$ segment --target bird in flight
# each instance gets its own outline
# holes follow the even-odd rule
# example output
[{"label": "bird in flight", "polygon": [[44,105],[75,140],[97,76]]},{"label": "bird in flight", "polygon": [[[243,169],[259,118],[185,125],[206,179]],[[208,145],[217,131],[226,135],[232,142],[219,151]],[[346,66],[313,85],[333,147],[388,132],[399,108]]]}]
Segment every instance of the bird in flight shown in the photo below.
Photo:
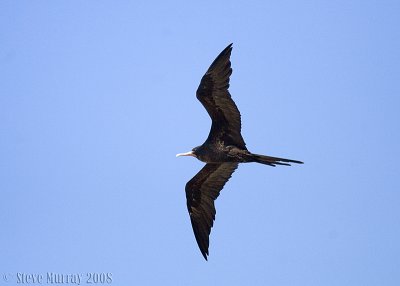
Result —
[{"label": "bird in flight", "polygon": [[176,154],[176,156],[192,156],[207,164],[186,184],[185,189],[188,209],[194,234],[198,245],[203,256],[207,260],[209,244],[209,237],[216,213],[214,202],[222,189],[240,163],[255,162],[271,166],[282,165],[290,166],[289,162],[301,164],[304,162],[288,159],[268,156],[251,153],[247,148],[241,134],[241,115],[228,90],[230,78],[232,71],[230,59],[233,44],[230,44],[218,55],[202,78],[196,93],[196,97],[206,109],[212,121],[211,129],[205,142],[200,146],[193,148],[190,152]]}]

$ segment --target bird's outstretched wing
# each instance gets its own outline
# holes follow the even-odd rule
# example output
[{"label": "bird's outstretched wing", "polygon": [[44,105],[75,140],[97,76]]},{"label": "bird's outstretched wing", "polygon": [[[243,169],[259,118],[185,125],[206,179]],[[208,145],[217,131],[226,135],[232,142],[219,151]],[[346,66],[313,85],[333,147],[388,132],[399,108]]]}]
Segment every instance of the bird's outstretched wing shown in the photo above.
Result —
[{"label": "bird's outstretched wing", "polygon": [[228,90],[230,77],[232,73],[230,58],[232,48],[232,44],[230,44],[221,52],[211,65],[203,77],[197,90],[196,95],[197,98],[203,105],[212,119],[212,126],[207,141],[215,143],[218,142],[222,142],[226,145],[233,145],[243,149],[246,149],[244,141],[241,134],[241,118],[240,113]]},{"label": "bird's outstretched wing", "polygon": [[218,197],[220,192],[235,170],[238,166],[238,163],[228,163],[214,164],[208,163],[187,183],[185,188],[187,201],[187,206],[190,216],[191,222],[195,237],[201,252],[206,260],[207,259],[209,244],[209,236],[215,217],[216,212],[214,204],[214,200]]}]

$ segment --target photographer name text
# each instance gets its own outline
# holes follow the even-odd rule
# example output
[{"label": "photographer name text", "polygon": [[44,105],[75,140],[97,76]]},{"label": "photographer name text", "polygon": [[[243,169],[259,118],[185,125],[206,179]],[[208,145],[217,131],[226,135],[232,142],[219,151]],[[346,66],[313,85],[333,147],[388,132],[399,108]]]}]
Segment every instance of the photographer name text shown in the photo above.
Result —
[{"label": "photographer name text", "polygon": [[18,272],[14,274],[3,274],[3,280],[6,282],[13,282],[19,284],[48,284],[52,285],[73,284],[77,285],[86,284],[92,284],[96,285],[107,284],[111,284],[113,280],[112,272],[103,273],[90,272],[82,273],[64,273],[48,272],[44,274],[42,273],[28,273]]}]

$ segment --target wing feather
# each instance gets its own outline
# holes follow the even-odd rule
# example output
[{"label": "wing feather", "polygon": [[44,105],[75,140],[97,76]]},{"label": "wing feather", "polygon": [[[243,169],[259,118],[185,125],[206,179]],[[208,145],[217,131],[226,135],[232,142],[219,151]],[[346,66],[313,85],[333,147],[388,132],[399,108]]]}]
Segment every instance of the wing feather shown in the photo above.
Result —
[{"label": "wing feather", "polygon": [[245,143],[241,134],[241,115],[228,90],[229,86],[230,76],[232,72],[230,57],[232,49],[232,44],[230,44],[218,56],[211,65],[203,77],[197,90],[196,95],[197,98],[203,105],[212,119],[212,126],[207,140],[212,143],[221,142],[226,145],[233,145],[246,150]]},{"label": "wing feather", "polygon": [[201,252],[205,259],[207,259],[209,244],[209,236],[215,217],[216,212],[214,202],[217,197],[224,186],[238,166],[238,163],[231,163],[213,164],[209,163],[204,166],[186,185],[185,189],[187,201],[187,205],[195,237]]}]

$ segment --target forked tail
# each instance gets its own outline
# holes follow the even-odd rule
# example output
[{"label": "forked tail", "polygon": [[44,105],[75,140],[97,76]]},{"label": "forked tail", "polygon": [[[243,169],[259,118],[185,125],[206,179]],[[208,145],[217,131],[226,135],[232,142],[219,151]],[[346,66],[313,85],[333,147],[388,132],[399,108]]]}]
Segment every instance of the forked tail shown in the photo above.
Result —
[{"label": "forked tail", "polygon": [[253,162],[255,162],[263,164],[272,166],[281,165],[285,165],[290,166],[289,162],[290,163],[304,164],[303,163],[303,162],[295,160],[288,159],[275,157],[268,156],[256,154],[251,154],[251,158]]}]

